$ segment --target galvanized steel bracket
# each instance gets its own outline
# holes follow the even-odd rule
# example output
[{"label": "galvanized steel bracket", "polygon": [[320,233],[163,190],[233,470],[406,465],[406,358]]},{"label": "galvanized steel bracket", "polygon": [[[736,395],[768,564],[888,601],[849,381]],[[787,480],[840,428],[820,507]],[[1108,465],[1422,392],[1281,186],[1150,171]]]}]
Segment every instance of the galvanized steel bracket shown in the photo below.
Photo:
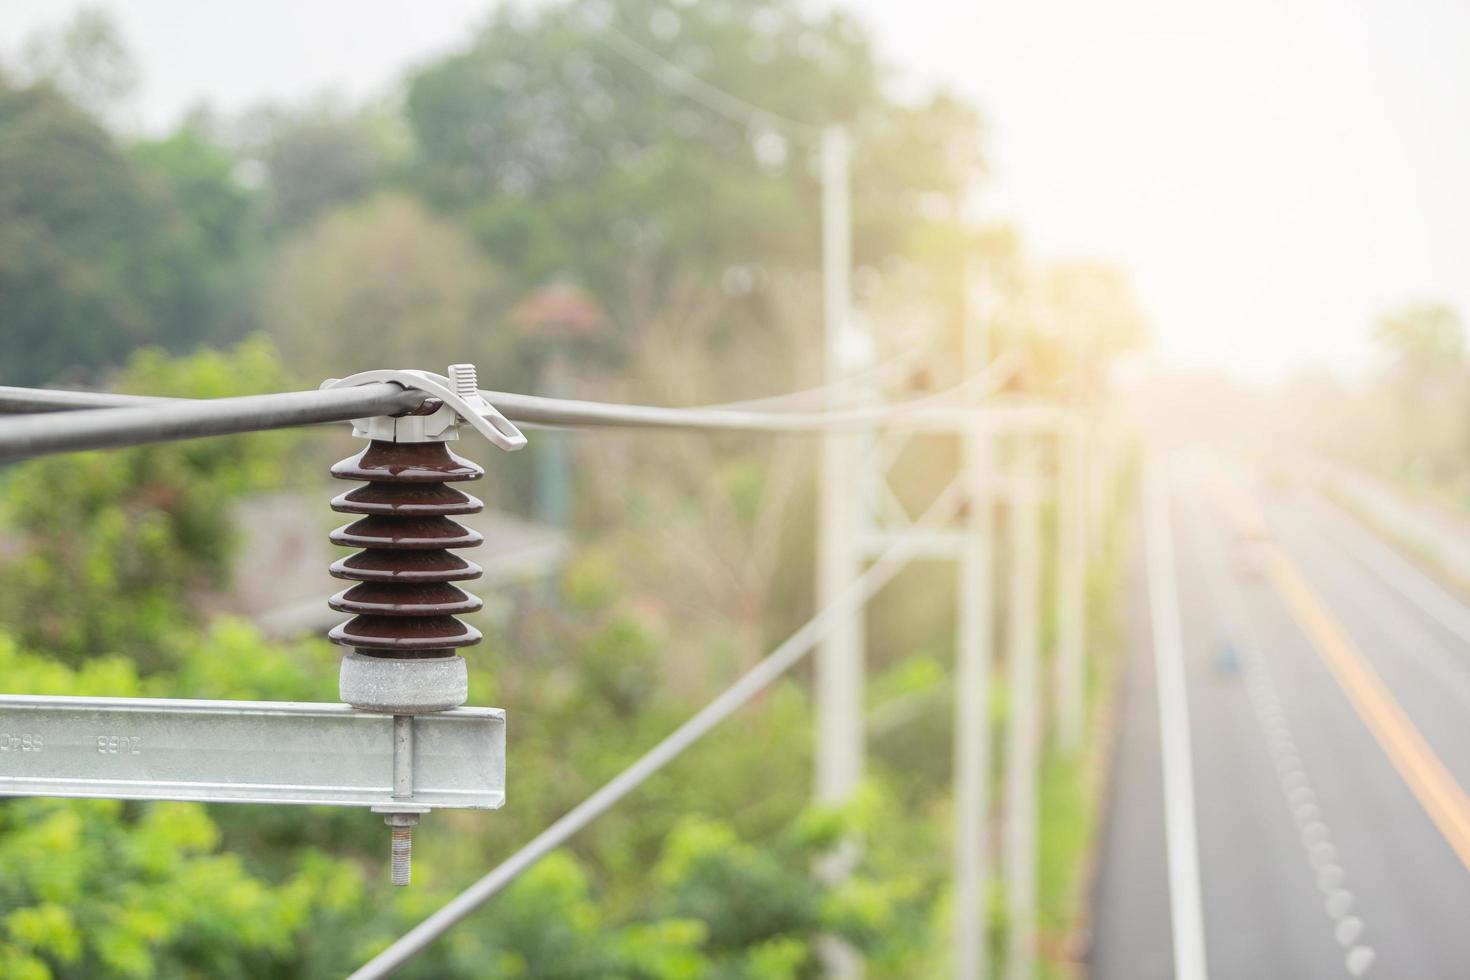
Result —
[{"label": "galvanized steel bracket", "polygon": [[416,812],[444,808],[499,809],[505,801],[505,715],[501,709],[463,707],[398,721],[392,715],[364,712],[343,704],[0,695],[0,796],[29,796],[355,806],[386,812]]}]

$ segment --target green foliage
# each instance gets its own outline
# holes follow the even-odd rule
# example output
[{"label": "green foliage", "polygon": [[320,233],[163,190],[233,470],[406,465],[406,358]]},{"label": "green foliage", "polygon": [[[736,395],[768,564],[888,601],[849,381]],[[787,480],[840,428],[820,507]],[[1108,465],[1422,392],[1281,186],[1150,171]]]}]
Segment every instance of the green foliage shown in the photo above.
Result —
[{"label": "green foliage", "polygon": [[442,372],[448,363],[470,360],[491,361],[502,346],[488,329],[496,275],[471,238],[453,224],[430,215],[418,201],[401,194],[389,193],[327,214],[282,245],[273,264],[264,301],[266,317],[275,340],[298,369],[334,376],[390,365],[422,365]]},{"label": "green foliage", "polygon": [[1460,510],[1470,498],[1470,367],[1467,357],[1465,320],[1461,312],[1447,303],[1421,299],[1389,310],[1377,317],[1370,329],[1378,371],[1366,382],[1346,383],[1330,376],[1300,377],[1280,396],[1266,424],[1290,432],[1295,441],[1377,473]]},{"label": "green foliage", "polygon": [[[20,541],[19,553],[0,563],[0,615],[25,643],[71,662],[109,652],[126,652],[151,668],[161,664],[164,637],[182,625],[198,621],[193,600],[205,590],[225,586],[234,533],[229,511],[233,497],[248,489],[279,484],[288,448],[300,437],[288,432],[43,458],[16,467],[0,506],[4,527]],[[269,345],[256,341],[227,352],[208,351],[175,361],[145,350],[120,379],[120,387],[162,395],[212,397],[282,389],[283,370]]]},{"label": "green foliage", "polygon": [[256,204],[253,195],[234,179],[237,162],[230,152],[210,139],[201,127],[187,124],[170,137],[138,143],[130,150],[157,201],[158,254],[140,271],[148,277],[154,331],[148,342],[175,351],[189,350],[198,345],[243,336],[251,325],[258,248],[254,217]]},{"label": "green foliage", "polygon": [[132,93],[137,86],[139,73],[116,25],[107,11],[91,6],[81,8],[57,31],[32,37],[23,48],[22,60],[27,73],[32,79],[46,81],[95,114],[104,115]]},{"label": "green foliage", "polygon": [[1461,380],[1465,366],[1466,341],[1464,320],[1455,309],[1445,304],[1422,302],[1383,314],[1375,323],[1372,335],[1394,381],[1406,398],[1417,402],[1435,396],[1434,388]]},{"label": "green foliage", "polygon": [[[921,197],[952,223],[959,200],[978,169],[979,124],[973,109],[947,97],[916,108],[885,99],[869,37],[840,11],[814,15],[790,0],[727,0],[674,7],[660,0],[572,1],[534,9],[500,8],[467,50],[424,68],[410,80],[405,111],[419,154],[409,180],[438,206],[464,220],[521,291],[555,276],[570,275],[594,292],[629,336],[697,290],[700,302],[724,311],[717,329],[745,335],[768,328],[773,297],[755,294],[771,267],[814,268],[816,258],[815,125],[846,122],[857,130],[858,261],[875,264],[909,247],[912,232],[933,222],[917,214]],[[700,78],[806,127],[746,126],[647,76],[599,25],[603,22]]]},{"label": "green foliage", "polygon": [[1111,366],[1120,355],[1141,348],[1147,337],[1145,320],[1127,278],[1118,269],[1095,262],[1072,262],[1052,263],[1031,276],[1026,287],[1013,342],[1028,353],[1027,386],[1040,393],[1067,396],[1070,400],[1096,405],[1106,397]]},{"label": "green foliage", "polygon": [[[308,848],[294,852],[274,883],[248,871],[240,856],[220,852],[221,830],[204,808],[194,804],[127,805],[116,801],[19,800],[0,805],[0,963],[5,975],[67,978],[211,976],[220,978],[293,975],[288,968],[301,960],[298,938],[358,908],[365,885],[359,867]],[[0,632],[0,667],[8,692],[130,696],[173,694],[167,678],[142,679],[124,658],[96,658],[73,670],[48,658],[22,652],[12,638]],[[245,690],[215,690],[214,695],[248,696],[269,685],[244,683]],[[201,661],[218,653],[195,643],[193,657]]]},{"label": "green foliage", "polygon": [[47,84],[18,89],[0,77],[0,240],[0,295],[6,298],[0,313],[0,382],[11,384],[44,381],[73,366],[94,367],[149,339],[149,301],[139,283],[154,205],[139,174],[99,125]]},{"label": "green foliage", "polygon": [[247,196],[233,183],[230,159],[191,130],[127,153],[90,117],[46,82],[20,88],[0,78],[0,263],[0,383],[39,383],[65,376],[79,377],[119,363],[133,350],[150,343],[178,349],[236,332],[244,321],[241,266],[248,251]]},{"label": "green foliage", "polygon": [[326,97],[298,107],[269,106],[249,114],[241,126],[246,132],[244,151],[250,161],[259,165],[263,179],[262,224],[274,236],[300,229],[328,210],[362,200],[380,185],[402,152],[401,123],[394,115],[368,109],[359,110]]}]

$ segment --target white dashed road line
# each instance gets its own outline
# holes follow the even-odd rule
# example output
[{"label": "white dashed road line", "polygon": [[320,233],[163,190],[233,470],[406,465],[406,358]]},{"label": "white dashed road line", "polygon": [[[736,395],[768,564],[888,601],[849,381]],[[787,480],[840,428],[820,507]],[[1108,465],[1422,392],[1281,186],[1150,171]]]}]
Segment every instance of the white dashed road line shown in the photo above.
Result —
[{"label": "white dashed road line", "polygon": [[1298,830],[1308,864],[1324,897],[1324,908],[1333,925],[1333,934],[1339,945],[1345,948],[1345,966],[1349,977],[1365,978],[1375,958],[1374,948],[1361,942],[1365,927],[1363,920],[1352,914],[1354,896],[1344,885],[1346,875],[1309,778],[1304,769],[1269,669],[1246,628],[1241,627],[1246,649],[1239,651],[1246,690],[1270,754],[1275,759],[1285,801]]},{"label": "white dashed road line", "polygon": [[1377,955],[1373,947],[1362,941],[1366,927],[1362,917],[1353,914],[1356,898],[1346,886],[1346,874],[1318,797],[1307,773],[1269,667],[1261,652],[1238,584],[1229,575],[1223,551],[1215,537],[1195,522],[1190,522],[1195,542],[1200,549],[1217,609],[1238,655],[1243,683],[1278,778],[1286,807],[1296,828],[1308,868],[1323,896],[1323,908],[1332,926],[1333,937],[1344,950],[1344,966],[1348,976],[1357,980],[1367,977]]}]

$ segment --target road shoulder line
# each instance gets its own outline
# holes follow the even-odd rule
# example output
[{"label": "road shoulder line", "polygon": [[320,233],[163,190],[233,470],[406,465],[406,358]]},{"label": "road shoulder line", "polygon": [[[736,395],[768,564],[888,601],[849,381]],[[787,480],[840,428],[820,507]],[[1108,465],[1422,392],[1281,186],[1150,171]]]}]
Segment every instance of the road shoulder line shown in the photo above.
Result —
[{"label": "road shoulder line", "polygon": [[1146,561],[1155,665],[1163,782],[1172,943],[1175,980],[1207,980],[1191,744],[1168,491],[1159,463],[1150,461],[1145,479],[1143,500]]}]

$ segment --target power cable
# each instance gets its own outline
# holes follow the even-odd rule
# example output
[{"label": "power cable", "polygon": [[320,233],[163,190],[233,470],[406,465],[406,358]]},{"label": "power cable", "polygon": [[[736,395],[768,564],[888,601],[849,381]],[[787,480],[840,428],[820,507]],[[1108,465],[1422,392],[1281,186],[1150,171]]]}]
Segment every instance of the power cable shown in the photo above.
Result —
[{"label": "power cable", "polygon": [[[129,446],[349,420],[369,416],[401,414],[419,409],[428,399],[427,393],[388,382],[346,388],[280,393],[216,399],[139,399],[135,396],[111,396],[120,407],[79,408],[82,401],[100,405],[102,396],[81,400],[76,392],[40,392],[34,401],[50,405],[51,414],[33,414],[0,419],[0,461],[71,451]],[[32,393],[26,389],[4,388],[0,392],[7,405],[23,404]]]},{"label": "power cable", "polygon": [[625,59],[656,80],[731,120],[752,128],[765,128],[783,131],[789,136],[815,141],[820,138],[822,127],[784,116],[761,107],[714,85],[663,57],[616,28],[605,18],[594,20],[589,17],[586,22],[596,31],[596,36]]},{"label": "power cable", "polygon": [[[429,397],[423,392],[385,383],[357,387],[213,399],[146,399],[135,396],[50,391],[42,389],[0,388],[0,410],[34,413],[0,420],[0,461],[71,451],[120,447],[403,413],[422,407]],[[558,427],[616,427],[738,431],[793,434],[868,429],[913,422],[947,424],[955,421],[942,414],[961,395],[995,385],[997,373],[980,373],[948,389],[905,402],[840,410],[782,412],[713,408],[675,408],[542,397],[511,392],[485,391],[482,395],[513,421]]]}]

